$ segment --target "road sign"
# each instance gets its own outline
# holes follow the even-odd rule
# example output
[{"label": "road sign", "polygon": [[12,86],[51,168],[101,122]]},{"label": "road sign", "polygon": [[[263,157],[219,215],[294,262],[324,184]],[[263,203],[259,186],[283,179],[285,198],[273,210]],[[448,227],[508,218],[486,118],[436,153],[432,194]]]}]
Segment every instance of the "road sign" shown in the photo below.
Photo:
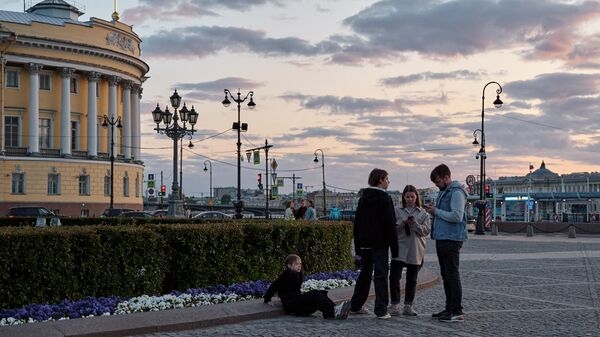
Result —
[{"label": "road sign", "polygon": [[297,183],[297,188],[298,190],[302,190],[303,188],[303,184],[301,183]]},{"label": "road sign", "polygon": [[155,181],[153,180],[148,180],[147,183],[147,188],[151,189],[155,188]]},{"label": "road sign", "polygon": [[468,175],[466,178],[466,182],[468,186],[470,186],[474,185],[475,181],[475,176],[473,175]]}]

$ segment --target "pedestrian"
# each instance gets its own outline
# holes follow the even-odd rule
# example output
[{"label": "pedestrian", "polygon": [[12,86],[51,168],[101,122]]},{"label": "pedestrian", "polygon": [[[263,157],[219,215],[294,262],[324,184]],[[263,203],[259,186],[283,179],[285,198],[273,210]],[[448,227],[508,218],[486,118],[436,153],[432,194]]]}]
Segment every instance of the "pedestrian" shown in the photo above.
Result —
[{"label": "pedestrian", "polygon": [[444,164],[440,164],[431,171],[430,179],[440,190],[436,198],[435,205],[424,205],[425,210],[433,216],[432,238],[436,241],[436,250],[446,298],[445,309],[431,316],[445,322],[460,322],[464,321],[462,302],[462,288],[459,270],[460,260],[460,251],[467,236],[466,222],[467,218],[465,210],[467,198],[467,193],[462,185],[457,181],[452,181],[450,169]]},{"label": "pedestrian", "polygon": [[286,209],[284,215],[284,219],[287,220],[295,220],[294,213],[294,202],[293,200],[291,201],[286,202]]},{"label": "pedestrian", "polygon": [[304,215],[304,219],[309,221],[316,220],[316,212],[314,207],[314,203],[312,200],[308,200],[308,206]]},{"label": "pedestrian", "polygon": [[301,205],[295,212],[295,219],[304,219],[304,216],[307,209],[307,201],[306,199],[302,199],[301,201]]},{"label": "pedestrian", "polygon": [[368,187],[363,190],[357,206],[353,228],[354,246],[361,261],[361,269],[355,285],[354,292],[351,301],[351,313],[369,314],[368,310],[363,306],[368,297],[372,278],[374,283],[375,295],[374,313],[380,319],[387,319],[391,317],[387,310],[389,301],[388,292],[389,250],[393,258],[398,258],[398,242],[395,227],[396,222],[393,201],[386,191],[390,183],[388,173],[384,170],[376,168],[371,171],[368,180]]},{"label": "pedestrian", "polygon": [[328,297],[326,290],[311,290],[302,294],[301,287],[303,282],[302,261],[298,255],[291,254],[285,259],[286,268],[279,276],[269,287],[264,296],[264,303],[275,306],[277,303],[271,300],[276,292],[286,313],[302,316],[310,315],[318,310],[322,312],[323,318],[328,319],[346,319],[350,308],[349,302],[345,301],[336,306],[334,302]]},{"label": "pedestrian", "polygon": [[[401,313],[408,316],[417,316],[417,312],[413,308],[414,299],[419,271],[423,265],[426,246],[426,239],[430,232],[430,216],[422,207],[421,200],[417,189],[412,185],[406,185],[402,193],[402,204],[395,207],[396,223],[396,229],[398,237],[398,245],[399,253],[398,258],[391,259],[390,276],[390,294],[391,304],[388,311],[392,315],[398,315]],[[403,310],[400,312],[400,282],[404,267],[406,267],[405,298]]]}]

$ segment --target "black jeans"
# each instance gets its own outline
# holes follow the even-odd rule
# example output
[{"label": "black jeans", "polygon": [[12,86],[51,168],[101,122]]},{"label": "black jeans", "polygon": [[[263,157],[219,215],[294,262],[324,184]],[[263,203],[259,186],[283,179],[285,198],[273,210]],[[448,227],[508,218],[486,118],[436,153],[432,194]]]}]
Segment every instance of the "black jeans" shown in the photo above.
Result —
[{"label": "black jeans", "polygon": [[299,316],[306,316],[312,314],[318,310],[322,312],[324,318],[334,318],[335,316],[334,310],[335,304],[328,296],[326,290],[312,290],[297,296],[290,300],[286,300],[283,304],[286,312],[295,314]]},{"label": "black jeans", "polygon": [[402,277],[402,271],[405,266],[407,268],[405,290],[405,297],[404,304],[412,304],[415,296],[418,275],[421,265],[406,264],[402,261],[392,260],[391,264],[389,282],[390,280],[390,294],[391,304],[396,304],[400,303],[401,296],[400,291],[400,281]]},{"label": "black jeans", "polygon": [[443,280],[443,284],[446,298],[446,303],[445,310],[453,314],[457,314],[462,313],[462,288],[459,271],[460,253],[463,243],[462,241],[440,240],[436,240],[436,250],[440,267],[440,272]]},{"label": "black jeans", "polygon": [[361,249],[360,253],[362,264],[362,268],[359,274],[351,301],[351,311],[357,311],[363,306],[367,299],[369,294],[372,277],[373,274],[373,278],[375,293],[375,302],[374,311],[377,316],[382,316],[386,314],[389,301],[388,295],[389,247],[384,248]]}]

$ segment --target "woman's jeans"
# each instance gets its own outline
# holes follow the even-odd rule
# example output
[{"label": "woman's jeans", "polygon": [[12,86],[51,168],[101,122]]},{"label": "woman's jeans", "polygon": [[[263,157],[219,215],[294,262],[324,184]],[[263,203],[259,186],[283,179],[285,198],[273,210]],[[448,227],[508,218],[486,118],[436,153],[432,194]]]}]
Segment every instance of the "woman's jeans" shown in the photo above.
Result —
[{"label": "woman's jeans", "polygon": [[390,278],[389,276],[390,284],[390,290],[391,304],[399,304],[401,299],[400,286],[400,281],[402,277],[402,271],[405,266],[407,270],[406,274],[405,295],[404,304],[413,304],[415,295],[418,275],[421,265],[406,264],[404,261],[391,260]]}]

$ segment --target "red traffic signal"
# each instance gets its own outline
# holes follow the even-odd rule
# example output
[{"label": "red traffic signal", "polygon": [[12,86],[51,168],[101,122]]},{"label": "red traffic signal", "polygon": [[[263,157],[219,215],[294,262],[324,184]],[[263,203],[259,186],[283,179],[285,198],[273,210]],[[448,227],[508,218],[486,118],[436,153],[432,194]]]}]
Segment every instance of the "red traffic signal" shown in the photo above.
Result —
[{"label": "red traffic signal", "polygon": [[485,186],[485,192],[487,195],[490,191],[490,187],[487,183]]},{"label": "red traffic signal", "polygon": [[166,185],[161,185],[161,191],[162,193],[166,193]]}]

